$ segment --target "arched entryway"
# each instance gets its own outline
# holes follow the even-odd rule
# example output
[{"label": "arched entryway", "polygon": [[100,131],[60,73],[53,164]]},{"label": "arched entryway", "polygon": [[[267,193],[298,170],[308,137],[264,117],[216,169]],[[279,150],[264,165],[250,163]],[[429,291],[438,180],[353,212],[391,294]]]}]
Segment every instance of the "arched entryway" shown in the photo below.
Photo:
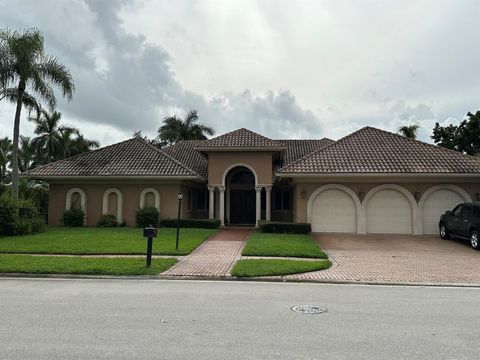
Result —
[{"label": "arched entryway", "polygon": [[256,196],[255,187],[256,181],[254,173],[246,167],[242,166],[238,166],[231,169],[227,174],[225,180],[227,200],[226,198],[227,221],[232,225],[254,225],[256,222]]}]

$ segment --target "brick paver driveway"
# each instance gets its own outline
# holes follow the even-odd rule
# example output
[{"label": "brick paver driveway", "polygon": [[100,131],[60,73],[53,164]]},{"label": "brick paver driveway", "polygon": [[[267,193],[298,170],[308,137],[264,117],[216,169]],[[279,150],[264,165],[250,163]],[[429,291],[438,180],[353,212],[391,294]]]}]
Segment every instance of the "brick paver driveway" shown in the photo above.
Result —
[{"label": "brick paver driveway", "polygon": [[240,257],[248,236],[251,230],[247,229],[222,229],[213,235],[189,255],[184,258],[176,265],[162,274],[168,276],[210,276],[219,277],[230,276],[231,269],[236,262]]},{"label": "brick paver driveway", "polygon": [[354,281],[380,283],[433,283],[480,284],[480,251],[472,250],[468,242],[457,240],[442,240],[437,236],[372,235],[317,234],[313,236],[337,266],[328,270],[288,276],[287,279],[308,280],[343,281],[350,282]]}]

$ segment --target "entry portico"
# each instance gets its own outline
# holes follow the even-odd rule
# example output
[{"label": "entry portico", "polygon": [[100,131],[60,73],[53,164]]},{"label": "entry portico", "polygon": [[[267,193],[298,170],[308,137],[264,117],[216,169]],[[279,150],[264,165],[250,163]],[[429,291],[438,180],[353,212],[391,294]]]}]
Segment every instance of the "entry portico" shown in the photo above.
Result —
[{"label": "entry portico", "polygon": [[[217,217],[220,221],[222,226],[229,225],[258,225],[260,220],[271,221],[271,191],[273,184],[273,164],[280,159],[281,153],[286,147],[281,143],[267,138],[246,129],[241,129],[202,143],[196,150],[202,152],[208,160],[209,219],[214,219],[217,208]],[[265,210],[262,219],[262,206]]]}]

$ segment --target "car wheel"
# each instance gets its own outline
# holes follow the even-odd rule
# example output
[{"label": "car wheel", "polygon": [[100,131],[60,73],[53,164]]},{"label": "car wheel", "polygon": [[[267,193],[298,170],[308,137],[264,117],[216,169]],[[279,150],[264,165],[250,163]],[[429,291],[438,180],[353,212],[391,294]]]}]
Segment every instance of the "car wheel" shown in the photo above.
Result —
[{"label": "car wheel", "polygon": [[450,239],[450,235],[447,229],[445,224],[442,223],[440,226],[440,237],[443,239]]},{"label": "car wheel", "polygon": [[480,244],[478,231],[474,230],[471,234],[470,236],[470,240],[472,248],[476,250],[480,250]]}]

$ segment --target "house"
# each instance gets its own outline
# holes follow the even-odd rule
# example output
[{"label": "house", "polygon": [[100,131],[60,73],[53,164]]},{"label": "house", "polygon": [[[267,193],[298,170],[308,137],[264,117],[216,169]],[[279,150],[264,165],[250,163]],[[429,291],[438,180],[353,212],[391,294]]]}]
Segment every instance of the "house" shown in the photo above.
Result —
[{"label": "house", "polygon": [[83,154],[35,168],[24,174],[28,178],[45,180],[50,184],[49,221],[50,225],[60,225],[63,210],[78,206],[85,210],[87,226],[94,226],[102,214],[113,214],[119,222],[135,225],[135,210],[147,206],[155,206],[160,212],[161,218],[177,218],[177,193],[183,192],[182,218],[219,219],[222,225],[255,225],[261,220],[304,222],[311,223],[313,232],[378,233],[409,234],[417,235],[438,233],[438,216],[460,202],[480,200],[480,159],[371,127],[365,127],[337,141],[327,139],[313,140],[274,140],[243,128],[205,141],[183,141],[160,150],[137,137]]}]

